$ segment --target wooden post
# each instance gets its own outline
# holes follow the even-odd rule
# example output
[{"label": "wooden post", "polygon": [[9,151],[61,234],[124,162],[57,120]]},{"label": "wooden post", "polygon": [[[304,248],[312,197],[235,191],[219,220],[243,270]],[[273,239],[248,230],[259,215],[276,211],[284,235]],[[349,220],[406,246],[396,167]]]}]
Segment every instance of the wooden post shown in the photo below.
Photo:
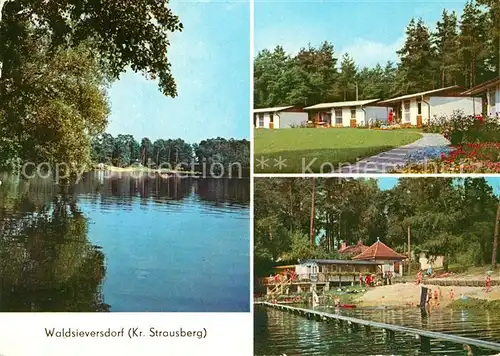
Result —
[{"label": "wooden post", "polygon": [[426,307],[427,299],[428,288],[422,286],[421,289],[420,305],[420,309],[423,311],[425,311]]},{"label": "wooden post", "polygon": [[420,336],[421,346],[421,352],[425,353],[429,353],[431,348],[430,341],[430,339],[429,338],[424,336]]}]

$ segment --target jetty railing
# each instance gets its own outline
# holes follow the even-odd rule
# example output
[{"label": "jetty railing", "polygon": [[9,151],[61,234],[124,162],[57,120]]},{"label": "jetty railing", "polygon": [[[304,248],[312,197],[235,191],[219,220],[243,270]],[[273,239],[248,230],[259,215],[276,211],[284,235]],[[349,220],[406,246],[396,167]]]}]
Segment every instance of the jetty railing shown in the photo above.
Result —
[{"label": "jetty railing", "polygon": [[345,324],[355,329],[362,327],[368,332],[373,328],[381,329],[388,335],[389,339],[395,338],[395,333],[399,333],[417,336],[421,342],[421,348],[423,352],[429,352],[431,348],[430,341],[432,339],[445,341],[457,344],[467,345],[473,349],[484,349],[500,351],[500,344],[493,342],[437,332],[407,327],[394,324],[389,324],[349,317],[337,314],[328,313],[316,310],[294,307],[287,305],[268,303],[270,302],[255,302],[254,304],[278,309],[283,311],[287,311],[295,314],[319,321],[339,322],[341,326]]}]

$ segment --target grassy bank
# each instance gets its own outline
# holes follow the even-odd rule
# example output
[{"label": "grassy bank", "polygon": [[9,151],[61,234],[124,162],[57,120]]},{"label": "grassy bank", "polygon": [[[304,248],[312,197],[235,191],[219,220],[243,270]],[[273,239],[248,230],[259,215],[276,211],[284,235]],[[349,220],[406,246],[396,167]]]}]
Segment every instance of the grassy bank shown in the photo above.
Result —
[{"label": "grassy bank", "polygon": [[[298,128],[294,129],[256,129],[254,138],[255,146],[255,172],[260,173],[302,173],[305,167],[309,167],[314,173],[326,173],[331,171],[331,166],[338,168],[338,164],[354,163],[358,160],[413,142],[421,138],[421,134],[415,130],[393,130],[389,131],[349,128],[316,129],[312,128]],[[276,163],[280,160],[286,165],[279,169]],[[263,167],[259,163],[262,158],[267,159]]]}]

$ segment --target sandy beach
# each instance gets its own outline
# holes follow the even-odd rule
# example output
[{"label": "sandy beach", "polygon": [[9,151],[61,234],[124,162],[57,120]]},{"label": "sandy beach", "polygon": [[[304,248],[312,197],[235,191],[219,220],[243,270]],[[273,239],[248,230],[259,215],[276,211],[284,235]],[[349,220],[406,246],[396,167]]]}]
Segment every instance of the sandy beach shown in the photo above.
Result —
[{"label": "sandy beach", "polygon": [[[361,306],[386,306],[401,307],[413,305],[415,306],[419,304],[420,298],[421,286],[418,286],[414,283],[400,283],[396,284],[371,288],[355,301]],[[453,289],[455,294],[455,300],[460,298],[463,295],[472,298],[488,300],[496,300],[500,299],[500,286],[496,286],[491,288],[490,292],[486,293],[485,288],[479,287],[451,287],[437,286],[430,284],[423,285],[433,290],[436,289],[441,290],[440,307],[445,307],[453,301],[449,296],[450,290]]]}]

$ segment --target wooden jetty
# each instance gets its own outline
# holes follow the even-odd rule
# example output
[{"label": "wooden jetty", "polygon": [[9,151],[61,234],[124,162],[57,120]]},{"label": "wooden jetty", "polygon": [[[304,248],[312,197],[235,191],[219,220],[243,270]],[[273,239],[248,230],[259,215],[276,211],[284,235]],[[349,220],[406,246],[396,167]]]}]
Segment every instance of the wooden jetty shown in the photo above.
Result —
[{"label": "wooden jetty", "polygon": [[394,338],[396,333],[401,333],[415,336],[419,338],[421,342],[421,348],[423,352],[430,352],[430,340],[432,339],[445,341],[458,344],[467,345],[472,348],[481,349],[487,349],[496,351],[500,351],[500,344],[498,343],[454,335],[407,327],[394,324],[389,324],[360,319],[314,310],[289,306],[281,304],[275,304],[267,302],[255,302],[255,304],[290,312],[302,316],[319,321],[332,322],[337,322],[341,325],[345,324],[355,329],[359,329],[360,327],[364,327],[366,332],[370,332],[371,328],[382,329],[390,339]]}]

